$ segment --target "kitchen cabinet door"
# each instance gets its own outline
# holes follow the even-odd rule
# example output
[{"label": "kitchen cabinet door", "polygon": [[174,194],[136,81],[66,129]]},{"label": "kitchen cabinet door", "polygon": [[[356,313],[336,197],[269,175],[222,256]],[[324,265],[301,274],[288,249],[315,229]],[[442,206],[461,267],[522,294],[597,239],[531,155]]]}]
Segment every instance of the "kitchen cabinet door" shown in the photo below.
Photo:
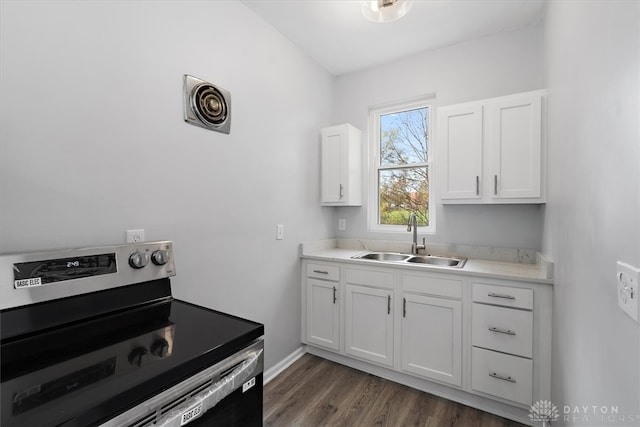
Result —
[{"label": "kitchen cabinet door", "polygon": [[361,190],[361,131],[349,124],[344,124],[321,129],[321,202],[322,206],[360,206],[362,202]]},{"label": "kitchen cabinet door", "polygon": [[443,204],[496,204],[519,203],[545,203],[546,169],[544,144],[543,103],[546,92],[542,90],[438,108],[438,138],[437,157],[440,198]]},{"label": "kitchen cabinet door", "polygon": [[345,341],[345,349],[346,353],[366,360],[388,366],[393,366],[393,304],[392,300],[393,292],[389,290],[352,285],[347,284],[346,289],[346,297],[345,324],[346,328]]},{"label": "kitchen cabinet door", "polygon": [[411,373],[457,386],[461,386],[462,382],[462,302],[442,298],[430,297],[403,293],[402,339],[401,348],[403,370]]},{"label": "kitchen cabinet door", "polygon": [[483,106],[479,103],[471,103],[445,107],[438,109],[438,132],[440,136],[442,172],[440,176],[442,181],[440,199],[480,199],[482,195],[481,182],[482,178],[483,142]]},{"label": "kitchen cabinet door", "polygon": [[489,103],[491,167],[490,177],[493,181],[492,199],[541,198],[541,130],[542,96],[539,92],[499,98]]},{"label": "kitchen cabinet door", "polygon": [[307,330],[307,339],[308,343],[334,350],[339,350],[340,346],[340,313],[338,297],[339,297],[339,282],[320,280],[312,278],[307,278],[307,303],[306,312],[307,320],[306,324]]}]

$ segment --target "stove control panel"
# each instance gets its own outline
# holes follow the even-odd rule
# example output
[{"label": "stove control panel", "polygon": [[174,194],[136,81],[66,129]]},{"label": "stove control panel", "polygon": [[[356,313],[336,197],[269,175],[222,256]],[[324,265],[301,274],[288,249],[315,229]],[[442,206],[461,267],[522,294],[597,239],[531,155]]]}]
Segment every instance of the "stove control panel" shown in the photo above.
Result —
[{"label": "stove control panel", "polygon": [[175,267],[173,259],[173,243],[169,241],[131,243],[125,245],[59,250],[18,254],[0,254],[0,310],[72,296],[175,276]]}]

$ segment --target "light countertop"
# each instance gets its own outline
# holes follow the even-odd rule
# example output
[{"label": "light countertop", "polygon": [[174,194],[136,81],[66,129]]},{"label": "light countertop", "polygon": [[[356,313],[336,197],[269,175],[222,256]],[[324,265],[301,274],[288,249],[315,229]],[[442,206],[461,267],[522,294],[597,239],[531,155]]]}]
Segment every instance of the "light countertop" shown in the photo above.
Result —
[{"label": "light countertop", "polygon": [[319,244],[303,244],[301,258],[320,261],[328,261],[348,263],[353,265],[392,268],[399,268],[405,270],[462,275],[469,275],[479,277],[487,277],[499,279],[506,279],[547,284],[553,284],[552,274],[553,266],[552,261],[539,256],[536,263],[507,262],[502,260],[489,260],[469,257],[462,268],[441,267],[432,265],[354,259],[352,258],[372,251],[370,250],[337,247],[329,241],[324,241]]}]

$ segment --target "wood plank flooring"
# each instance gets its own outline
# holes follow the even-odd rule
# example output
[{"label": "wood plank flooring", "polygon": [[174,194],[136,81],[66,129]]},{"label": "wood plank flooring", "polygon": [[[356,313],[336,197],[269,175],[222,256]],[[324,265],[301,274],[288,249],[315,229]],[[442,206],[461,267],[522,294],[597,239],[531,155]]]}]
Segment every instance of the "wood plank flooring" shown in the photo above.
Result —
[{"label": "wood plank flooring", "polygon": [[264,387],[264,426],[298,426],[303,427],[326,426],[418,426],[430,427],[453,426],[519,427],[523,425],[380,378],[306,353],[304,356]]}]

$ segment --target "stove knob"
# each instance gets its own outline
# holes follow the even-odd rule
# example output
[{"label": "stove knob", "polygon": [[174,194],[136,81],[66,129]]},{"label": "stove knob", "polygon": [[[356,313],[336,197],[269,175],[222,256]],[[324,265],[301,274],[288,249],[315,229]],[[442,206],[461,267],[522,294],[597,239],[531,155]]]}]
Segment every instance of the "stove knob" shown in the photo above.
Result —
[{"label": "stove knob", "polygon": [[128,357],[130,364],[139,367],[147,363],[149,357],[148,352],[144,347],[138,347],[131,351]]},{"label": "stove knob", "polygon": [[129,256],[129,262],[130,266],[136,269],[140,269],[144,267],[148,264],[149,260],[149,258],[148,254],[139,252],[136,252]]},{"label": "stove knob", "polygon": [[160,358],[165,358],[168,354],[169,350],[169,346],[168,342],[164,338],[160,338],[152,344],[151,348],[151,352],[155,357]]},{"label": "stove knob", "polygon": [[169,259],[169,255],[168,251],[164,250],[157,250],[152,253],[151,258],[152,262],[156,265],[163,265],[167,263]]}]

